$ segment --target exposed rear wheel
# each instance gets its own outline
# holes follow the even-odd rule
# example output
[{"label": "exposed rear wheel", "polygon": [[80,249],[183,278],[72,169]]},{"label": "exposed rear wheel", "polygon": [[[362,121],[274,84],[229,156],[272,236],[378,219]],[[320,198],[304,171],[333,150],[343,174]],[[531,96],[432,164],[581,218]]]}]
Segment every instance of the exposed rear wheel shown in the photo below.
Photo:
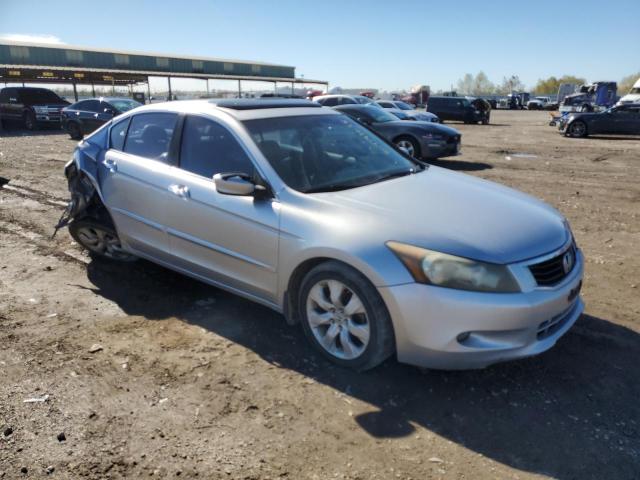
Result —
[{"label": "exposed rear wheel", "polygon": [[137,257],[123,250],[120,240],[115,230],[109,226],[98,222],[92,219],[74,220],[69,226],[69,231],[74,240],[94,255],[111,260],[122,262],[129,262],[137,260]]},{"label": "exposed rear wheel", "polygon": [[339,262],[329,261],[314,268],[303,279],[298,297],[299,314],[305,335],[315,348],[333,363],[360,371],[375,367],[391,355],[395,348],[394,334],[389,314],[384,303],[373,285],[358,272]]}]

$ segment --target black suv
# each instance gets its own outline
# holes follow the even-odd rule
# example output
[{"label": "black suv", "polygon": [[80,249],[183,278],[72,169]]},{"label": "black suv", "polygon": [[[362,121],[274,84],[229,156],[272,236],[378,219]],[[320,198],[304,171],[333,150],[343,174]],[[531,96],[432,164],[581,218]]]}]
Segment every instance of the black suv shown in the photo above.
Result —
[{"label": "black suv", "polygon": [[489,124],[491,107],[488,101],[478,98],[440,96],[431,96],[428,101],[427,107],[427,111],[433,113],[439,117],[442,121],[446,120],[451,121],[461,121],[465,123],[476,123]]},{"label": "black suv", "polygon": [[70,104],[51,90],[41,88],[19,87],[8,87],[0,90],[0,121],[4,124],[8,121],[16,121],[20,122],[29,130],[36,130],[40,124],[51,124],[60,125],[62,108]]}]

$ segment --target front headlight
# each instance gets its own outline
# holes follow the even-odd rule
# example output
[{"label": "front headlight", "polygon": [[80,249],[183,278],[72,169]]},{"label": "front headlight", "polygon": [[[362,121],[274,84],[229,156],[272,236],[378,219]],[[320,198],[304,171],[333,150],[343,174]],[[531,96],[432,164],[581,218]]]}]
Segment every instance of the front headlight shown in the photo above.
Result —
[{"label": "front headlight", "polygon": [[407,268],[416,282],[454,289],[483,292],[504,293],[511,293],[520,292],[519,286],[506,266],[472,260],[426,249],[389,240],[386,245],[401,261]]}]

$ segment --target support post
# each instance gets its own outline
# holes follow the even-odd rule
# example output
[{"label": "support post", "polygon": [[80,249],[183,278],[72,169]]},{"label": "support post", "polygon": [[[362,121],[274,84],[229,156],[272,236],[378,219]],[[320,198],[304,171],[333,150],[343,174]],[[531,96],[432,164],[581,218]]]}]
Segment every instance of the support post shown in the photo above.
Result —
[{"label": "support post", "polygon": [[151,92],[150,87],[149,76],[147,76],[147,87],[148,99],[148,103],[151,103]]},{"label": "support post", "polygon": [[74,97],[76,102],[78,101],[77,86],[75,80],[72,85],[73,85],[73,87]]},{"label": "support post", "polygon": [[206,81],[206,86],[207,96],[209,99],[210,95],[210,89],[209,84],[209,80],[208,78],[204,81]]},{"label": "support post", "polygon": [[277,85],[277,81],[274,81],[274,95],[277,95],[278,94]]},{"label": "support post", "polygon": [[295,92],[294,86],[294,82],[291,82],[291,94],[293,95]]},{"label": "support post", "polygon": [[93,82],[91,83],[92,93],[92,97],[95,98],[96,96],[95,90],[95,86]]},{"label": "support post", "polygon": [[239,78],[238,81],[238,98],[241,98],[242,96],[241,84],[241,80]]},{"label": "support post", "polygon": [[115,96],[115,81],[112,77],[112,95]]},{"label": "support post", "polygon": [[168,81],[168,99],[169,101],[173,100],[172,90],[171,85],[171,76],[167,77]]}]

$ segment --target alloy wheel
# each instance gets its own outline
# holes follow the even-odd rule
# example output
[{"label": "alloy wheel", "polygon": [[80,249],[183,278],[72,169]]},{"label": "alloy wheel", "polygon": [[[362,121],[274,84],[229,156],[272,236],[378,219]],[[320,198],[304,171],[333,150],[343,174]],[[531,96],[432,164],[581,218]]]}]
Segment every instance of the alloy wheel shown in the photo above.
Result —
[{"label": "alloy wheel", "polygon": [[410,140],[402,139],[398,141],[397,140],[396,145],[397,147],[406,150],[411,157],[414,157],[415,153],[415,149],[413,144]]},{"label": "alloy wheel", "polygon": [[126,261],[136,258],[131,255],[122,249],[120,241],[118,237],[112,233],[95,226],[83,226],[78,229],[77,234],[80,243],[86,248],[95,253],[114,260]]},{"label": "alloy wheel", "polygon": [[582,122],[576,122],[571,125],[570,130],[571,135],[575,137],[581,137],[585,135],[586,131],[586,125]]},{"label": "alloy wheel", "polygon": [[306,310],[308,322],[314,337],[322,348],[331,355],[342,360],[352,360],[362,355],[368,345],[371,334],[371,327],[365,307],[361,300],[355,292],[343,283],[337,280],[321,280],[312,287],[309,291],[306,304]]}]

